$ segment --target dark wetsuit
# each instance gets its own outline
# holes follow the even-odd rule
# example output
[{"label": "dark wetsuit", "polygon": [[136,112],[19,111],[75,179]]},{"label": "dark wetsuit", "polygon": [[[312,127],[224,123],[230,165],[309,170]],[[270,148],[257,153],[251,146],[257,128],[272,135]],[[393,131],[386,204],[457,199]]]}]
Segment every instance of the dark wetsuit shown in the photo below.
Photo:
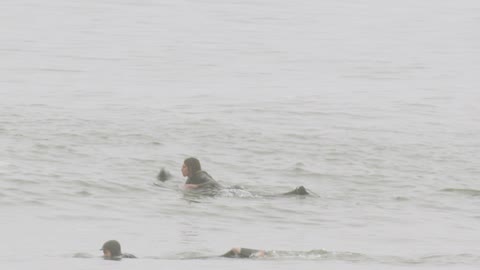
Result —
[{"label": "dark wetsuit", "polygon": [[193,184],[198,185],[202,188],[206,187],[207,188],[219,188],[221,187],[207,172],[203,171],[198,171],[192,176],[188,178],[185,184]]},{"label": "dark wetsuit", "polygon": [[132,254],[124,253],[122,253],[122,254],[118,256],[114,256],[110,258],[104,258],[107,260],[120,260],[124,258],[138,258]]}]

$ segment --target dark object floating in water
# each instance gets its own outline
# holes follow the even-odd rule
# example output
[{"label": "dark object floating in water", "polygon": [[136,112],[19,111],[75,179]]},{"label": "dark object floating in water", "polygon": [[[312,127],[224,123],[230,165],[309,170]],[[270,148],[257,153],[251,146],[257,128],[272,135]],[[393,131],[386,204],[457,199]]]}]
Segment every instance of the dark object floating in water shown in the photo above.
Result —
[{"label": "dark object floating in water", "polygon": [[163,168],[162,168],[158,175],[157,174],[157,179],[160,181],[164,182],[168,180],[169,178],[170,180],[171,175],[170,173]]},{"label": "dark object floating in water", "polygon": [[300,186],[298,187],[292,191],[282,194],[284,195],[309,195],[309,194],[305,188],[304,186]]}]

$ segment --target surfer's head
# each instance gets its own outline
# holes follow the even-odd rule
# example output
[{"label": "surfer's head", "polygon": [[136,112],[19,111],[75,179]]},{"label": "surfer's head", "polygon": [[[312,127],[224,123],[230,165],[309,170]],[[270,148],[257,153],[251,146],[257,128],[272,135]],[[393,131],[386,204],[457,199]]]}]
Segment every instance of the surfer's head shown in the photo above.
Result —
[{"label": "surfer's head", "polygon": [[115,257],[121,256],[121,247],[119,242],[115,240],[110,240],[106,242],[105,242],[102,247],[101,250],[103,250],[105,260],[106,259],[111,259]]},{"label": "surfer's head", "polygon": [[188,177],[192,176],[197,172],[201,170],[201,166],[199,160],[193,157],[191,157],[186,159],[185,158],[182,168],[182,173],[184,177],[188,176]]}]

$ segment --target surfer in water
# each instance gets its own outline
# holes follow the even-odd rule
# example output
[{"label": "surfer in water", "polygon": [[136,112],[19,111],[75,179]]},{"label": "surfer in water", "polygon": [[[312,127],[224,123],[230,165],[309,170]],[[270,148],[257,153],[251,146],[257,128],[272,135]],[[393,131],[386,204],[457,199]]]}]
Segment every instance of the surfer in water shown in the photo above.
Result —
[{"label": "surfer in water", "polygon": [[110,240],[106,242],[105,242],[100,250],[102,250],[104,255],[103,258],[107,260],[120,260],[123,258],[135,258],[137,257],[131,254],[121,252],[121,247],[119,242],[115,240]]},{"label": "surfer in water", "polygon": [[198,189],[200,188],[217,189],[221,188],[220,184],[213,179],[209,174],[201,169],[201,165],[198,159],[192,157],[189,158],[185,159],[181,169],[182,174],[184,177],[188,177],[185,183],[184,187],[187,189]]},{"label": "surfer in water", "polygon": [[[183,186],[184,189],[189,190],[215,192],[223,188],[216,180],[205,171],[202,170],[200,162],[197,158],[191,157],[184,160],[181,170],[183,176],[188,178]],[[269,196],[281,196],[304,195],[311,195],[304,186],[300,186],[289,192],[284,193],[275,195],[266,195]],[[169,172],[162,168],[157,177],[158,181],[164,182],[171,178],[171,174]],[[207,193],[211,195],[216,195],[214,194]]]},{"label": "surfer in water", "polygon": [[[121,251],[121,247],[119,242],[115,240],[110,240],[105,242],[100,250],[102,250],[104,254],[103,258],[107,260],[120,260],[123,258],[138,258],[132,254],[122,253]],[[263,250],[250,249],[246,248],[232,248],[231,250],[224,254],[219,257],[234,258],[249,258],[262,257],[266,256],[267,252]]]}]

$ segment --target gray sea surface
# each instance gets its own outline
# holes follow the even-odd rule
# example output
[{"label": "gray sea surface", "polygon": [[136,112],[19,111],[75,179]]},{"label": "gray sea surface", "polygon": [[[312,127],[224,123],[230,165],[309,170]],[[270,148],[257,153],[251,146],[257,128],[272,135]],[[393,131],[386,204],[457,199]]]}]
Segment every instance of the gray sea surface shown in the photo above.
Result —
[{"label": "gray sea surface", "polygon": [[[167,1],[163,0],[0,0],[0,268],[9,269],[323,269],[480,269],[480,1],[472,0],[324,0],[244,0]],[[214,197],[184,193],[180,168],[185,157],[198,156],[204,169],[227,188]],[[100,246],[111,238],[121,241],[124,252],[134,253],[138,260],[102,261]],[[273,256],[253,259],[230,259],[217,257],[235,246],[269,250]],[[302,185],[314,195],[310,196],[272,197]],[[162,184],[155,178],[162,166],[172,173],[172,179]]]}]

